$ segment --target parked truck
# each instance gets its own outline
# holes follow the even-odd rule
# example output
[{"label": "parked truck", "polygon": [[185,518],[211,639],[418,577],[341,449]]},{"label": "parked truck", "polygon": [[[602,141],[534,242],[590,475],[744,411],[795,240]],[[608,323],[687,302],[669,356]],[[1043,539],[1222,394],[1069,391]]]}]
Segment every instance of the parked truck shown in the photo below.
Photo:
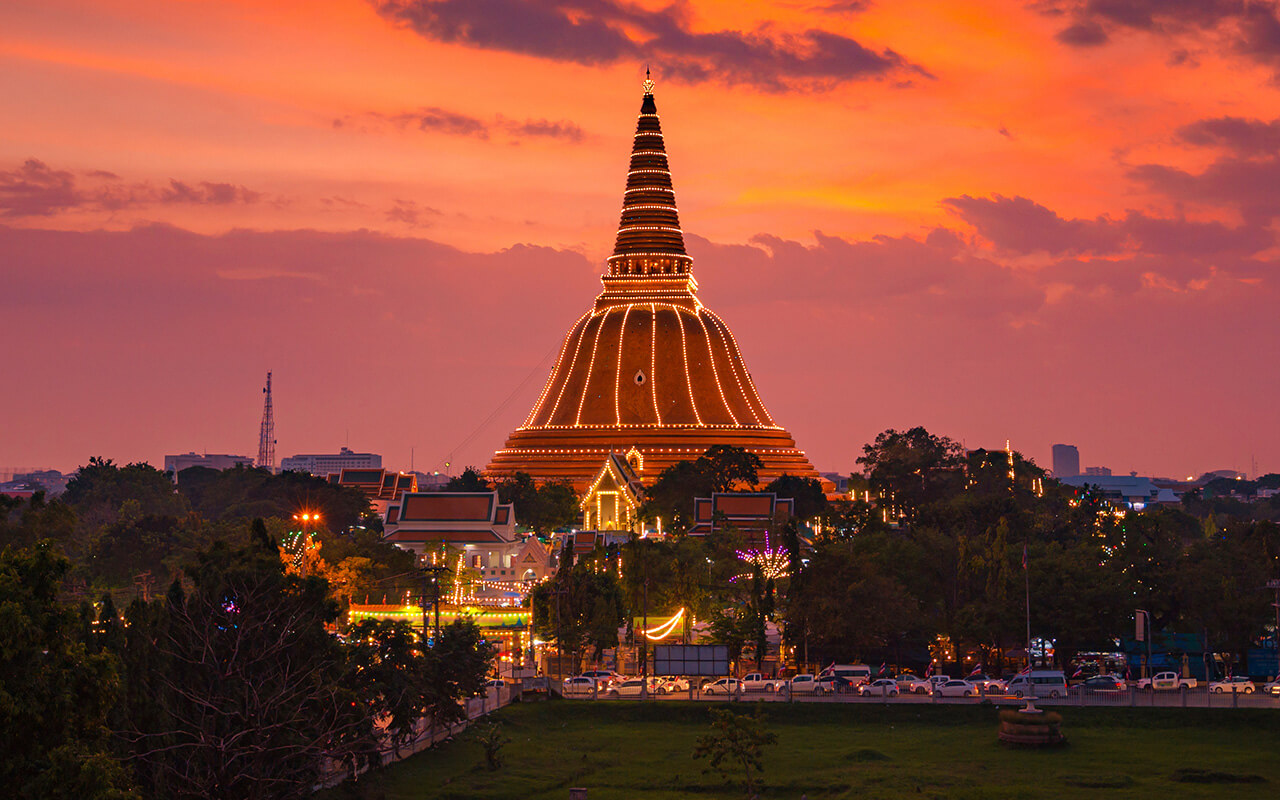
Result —
[{"label": "parked truck", "polygon": [[741,680],[742,690],[745,692],[776,692],[785,681],[780,681],[766,678],[763,674],[756,672],[745,675]]},{"label": "parked truck", "polygon": [[1152,691],[1176,691],[1182,689],[1193,689],[1197,687],[1198,683],[1196,679],[1191,677],[1187,678],[1181,677],[1178,673],[1171,671],[1156,673],[1153,677],[1146,677],[1137,681],[1136,686],[1137,690]]}]

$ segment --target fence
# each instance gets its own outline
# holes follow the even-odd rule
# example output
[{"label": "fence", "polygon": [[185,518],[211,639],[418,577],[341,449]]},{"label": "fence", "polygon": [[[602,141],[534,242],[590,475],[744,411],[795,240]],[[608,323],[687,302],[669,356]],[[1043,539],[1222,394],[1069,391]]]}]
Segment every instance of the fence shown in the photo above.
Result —
[{"label": "fence", "polygon": [[[414,735],[409,741],[396,743],[388,734],[383,736],[384,745],[379,753],[379,766],[385,766],[420,752],[465,730],[475,720],[510,703],[521,692],[517,687],[489,688],[485,696],[465,700],[466,719],[458,722],[437,725],[434,721],[421,720],[416,727]],[[354,774],[338,762],[330,762],[315,786],[316,790],[334,787],[367,771],[370,767],[362,767]]]}]

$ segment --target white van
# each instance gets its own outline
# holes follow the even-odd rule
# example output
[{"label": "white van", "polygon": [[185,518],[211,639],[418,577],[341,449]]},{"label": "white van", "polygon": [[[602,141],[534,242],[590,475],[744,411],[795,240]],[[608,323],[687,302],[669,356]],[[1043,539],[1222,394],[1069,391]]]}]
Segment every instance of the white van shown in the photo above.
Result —
[{"label": "white van", "polygon": [[870,667],[866,665],[854,665],[834,664],[822,671],[819,677],[834,675],[849,680],[852,686],[856,686],[870,682],[872,672]]},{"label": "white van", "polygon": [[1038,698],[1058,698],[1067,696],[1067,688],[1065,675],[1062,671],[1042,670],[1033,670],[1028,673],[1018,674],[1009,680],[1006,692],[1016,697],[1031,696]]}]

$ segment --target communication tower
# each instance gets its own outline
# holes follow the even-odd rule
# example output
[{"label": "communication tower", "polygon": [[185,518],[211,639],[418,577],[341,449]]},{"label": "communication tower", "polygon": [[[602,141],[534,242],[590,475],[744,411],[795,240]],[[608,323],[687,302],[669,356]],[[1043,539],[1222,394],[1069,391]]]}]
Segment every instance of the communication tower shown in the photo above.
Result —
[{"label": "communication tower", "polygon": [[258,468],[265,468],[274,474],[275,444],[273,410],[271,389],[272,373],[268,371],[264,390],[264,405],[261,423],[257,463]]}]

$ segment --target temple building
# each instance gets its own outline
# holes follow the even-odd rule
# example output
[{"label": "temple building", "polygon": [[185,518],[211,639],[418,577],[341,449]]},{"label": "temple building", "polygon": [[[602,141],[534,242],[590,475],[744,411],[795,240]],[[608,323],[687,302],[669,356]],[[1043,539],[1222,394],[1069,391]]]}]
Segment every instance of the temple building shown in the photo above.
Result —
[{"label": "temple building", "polygon": [[610,453],[579,502],[579,507],[583,514],[583,530],[589,530],[643,532],[638,514],[639,506],[644,502],[644,488],[638,472],[644,460],[634,447],[626,456],[616,453]]},{"label": "temple building", "polygon": [[522,470],[538,480],[571,480],[579,493],[588,489],[609,454],[637,451],[641,456],[638,477],[647,485],[674,462],[695,459],[713,445],[734,445],[756,454],[764,465],[758,476],[763,483],[785,474],[817,478],[817,473],[787,431],[775,423],[761,400],[728,326],[700,302],[691,260],[685,249],[652,82],[646,80],[632,151],[615,247],[602,278],[604,289],[591,308],[571,326],[541,396],[525,421],[495,454],[486,471],[491,479],[501,479]]}]

